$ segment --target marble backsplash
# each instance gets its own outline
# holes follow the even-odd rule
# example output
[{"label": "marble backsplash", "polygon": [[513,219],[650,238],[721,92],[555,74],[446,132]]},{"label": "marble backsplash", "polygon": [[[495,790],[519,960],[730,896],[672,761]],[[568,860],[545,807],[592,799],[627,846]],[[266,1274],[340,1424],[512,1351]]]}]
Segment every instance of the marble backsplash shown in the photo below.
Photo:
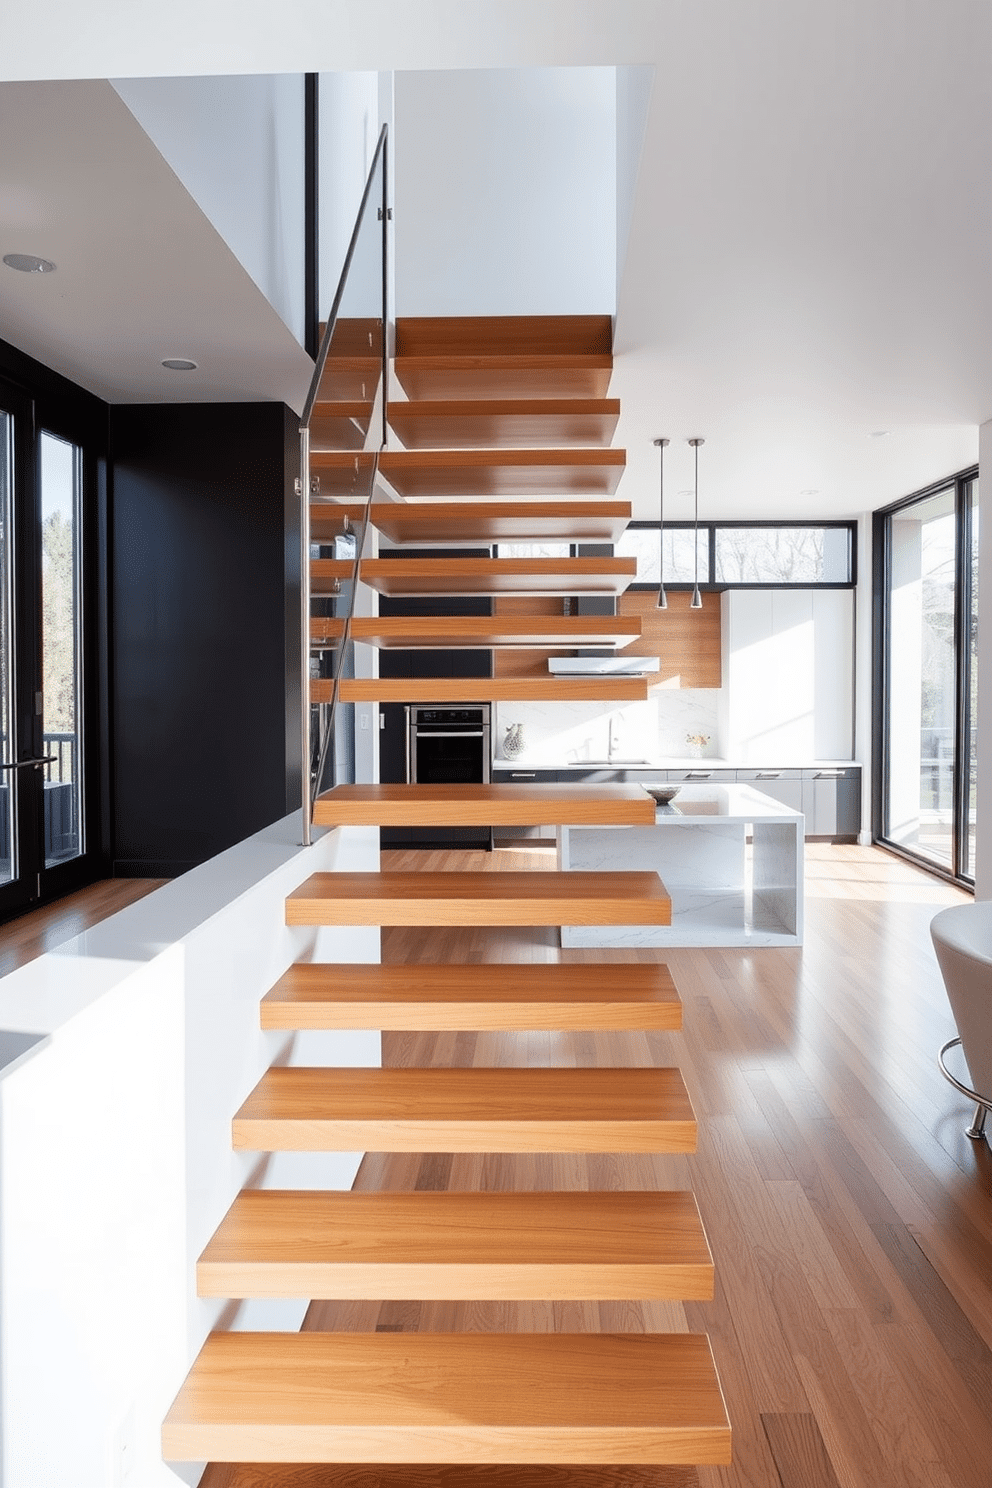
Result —
[{"label": "marble backsplash", "polygon": [[553,766],[565,763],[617,759],[683,758],[689,751],[687,735],[705,735],[709,741],[702,749],[702,757],[719,757],[718,712],[720,693],[717,689],[657,688],[646,701],[606,706],[600,703],[533,702],[496,705],[492,730],[496,758],[504,759],[502,744],[509,726],[522,724],[524,752],[512,758],[529,764]]}]

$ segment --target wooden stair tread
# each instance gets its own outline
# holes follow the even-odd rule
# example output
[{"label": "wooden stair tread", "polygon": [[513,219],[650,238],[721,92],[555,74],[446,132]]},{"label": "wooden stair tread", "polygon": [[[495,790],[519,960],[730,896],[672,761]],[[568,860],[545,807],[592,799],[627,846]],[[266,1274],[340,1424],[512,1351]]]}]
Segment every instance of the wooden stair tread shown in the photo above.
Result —
[{"label": "wooden stair tread", "polygon": [[[611,543],[618,541],[631,518],[630,502],[590,499],[556,501],[456,502],[372,502],[370,513],[371,524],[394,544],[431,544],[556,540]],[[311,530],[315,537],[326,528],[332,535],[340,530],[341,512],[346,511],[354,524],[362,517],[360,506],[323,502],[311,504]]]},{"label": "wooden stair tread", "polygon": [[446,448],[607,446],[614,435],[620,414],[620,399],[592,398],[475,398],[391,402],[388,407],[388,422],[407,449],[433,449]]},{"label": "wooden stair tread", "polygon": [[686,1192],[342,1192],[253,1190],[240,1194],[200,1257],[197,1270],[199,1296],[242,1298],[251,1296],[351,1299],[491,1300],[567,1300],[598,1299],[711,1300],[713,1293],[713,1263],[694,1197]]},{"label": "wooden stair tread", "polygon": [[499,449],[437,450],[386,450],[380,457],[380,472],[400,496],[452,496],[518,494],[525,495],[543,492],[613,494],[625,469],[626,455],[623,449]]},{"label": "wooden stair tread", "polygon": [[428,924],[542,926],[620,924],[670,925],[671,902],[658,875],[650,871],[602,872],[573,871],[546,872],[487,872],[327,872],[314,874],[286,898],[287,925],[327,925],[331,924],[417,926]]},{"label": "wooden stair tread", "polygon": [[611,354],[552,354],[487,356],[478,354],[398,355],[394,363],[395,378],[411,400],[567,397],[598,399],[607,396],[612,375],[613,359]]},{"label": "wooden stair tread", "polygon": [[[403,557],[395,559],[363,559],[360,570],[361,581],[386,597],[495,594],[615,595],[622,592],[636,577],[637,558],[435,558]],[[312,590],[316,595],[325,592],[327,584],[351,576],[351,563],[341,560],[319,559],[311,561]]]},{"label": "wooden stair tread", "polygon": [[680,1071],[674,1068],[273,1068],[266,1072],[232,1120],[234,1148],[265,1151],[570,1152],[694,1152],[697,1126]]},{"label": "wooden stair tread", "polygon": [[534,1466],[514,1464],[428,1465],[415,1464],[383,1465],[222,1463],[209,1465],[199,1488],[700,1488],[697,1469],[684,1465],[548,1465]]},{"label": "wooden stair tread", "polygon": [[[343,679],[340,693],[342,700],[353,702],[446,703],[453,702],[580,701],[613,702],[646,700],[648,696],[648,681],[647,677],[561,679],[549,675],[545,678],[467,678],[405,679],[401,678]],[[327,679],[311,682],[311,698],[314,703],[330,701],[332,685]]]},{"label": "wooden stair tread", "polygon": [[163,1452],[167,1460],[401,1462],[609,1462],[715,1464],[729,1462],[730,1428],[706,1335],[621,1334],[229,1333],[209,1335],[163,1425]]},{"label": "wooden stair tread", "polygon": [[577,356],[612,353],[612,316],[602,314],[587,315],[397,316],[395,328],[395,352],[398,357],[413,355],[466,354],[493,356],[512,354]]},{"label": "wooden stair tread", "polygon": [[342,784],[322,794],[315,803],[314,822],[323,825],[531,825],[539,823],[558,825],[655,825],[656,804],[642,787],[635,785],[443,784]]},{"label": "wooden stair tread", "polygon": [[[571,650],[578,647],[623,648],[638,639],[641,631],[641,621],[621,618],[585,616],[536,616],[513,614],[493,617],[479,616],[356,617],[352,622],[351,635],[353,640],[385,649],[534,648]],[[313,643],[336,643],[343,633],[344,623],[339,617],[312,617],[310,627]]]},{"label": "wooden stair tread", "polygon": [[612,963],[577,963],[503,963],[495,980],[491,966],[479,963],[453,964],[298,963],[290,967],[260,1002],[261,1024],[265,1029],[368,1028],[415,1030],[570,1029],[680,1029],[683,1009],[668,967],[660,963],[616,964]]}]

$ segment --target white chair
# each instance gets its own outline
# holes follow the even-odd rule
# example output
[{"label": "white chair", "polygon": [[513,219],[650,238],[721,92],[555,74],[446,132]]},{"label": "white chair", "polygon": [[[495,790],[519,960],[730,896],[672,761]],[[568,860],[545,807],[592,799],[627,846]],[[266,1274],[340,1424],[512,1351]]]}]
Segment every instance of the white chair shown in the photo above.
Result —
[{"label": "white chair", "polygon": [[[987,1114],[992,1107],[992,902],[984,902],[952,907],[939,912],[931,921],[931,935],[959,1036],[949,1041],[941,1048],[938,1061],[942,1073],[955,1088],[976,1102],[976,1111],[967,1135],[976,1141],[983,1136]],[[961,1046],[973,1086],[969,1086],[956,1078],[946,1067],[945,1056],[956,1044]]]}]

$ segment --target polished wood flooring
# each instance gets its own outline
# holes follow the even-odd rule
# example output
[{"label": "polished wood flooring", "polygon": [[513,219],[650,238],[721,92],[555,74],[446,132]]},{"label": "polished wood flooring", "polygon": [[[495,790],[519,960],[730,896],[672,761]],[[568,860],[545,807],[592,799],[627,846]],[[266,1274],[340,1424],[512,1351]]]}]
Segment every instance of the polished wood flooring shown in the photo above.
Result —
[{"label": "polished wood flooring", "polygon": [[0,927],[0,977],[60,945],[162,886],[168,880],[154,879],[121,878],[104,880],[47,905],[29,912]]},{"label": "polished wood flooring", "polygon": [[[710,1334],[734,1429],[734,1465],[699,1469],[700,1488],[983,1488],[992,1483],[992,1153],[962,1135],[971,1110],[937,1073],[934,1055],[953,1026],[929,942],[929,918],[940,907],[967,897],[878,849],[811,845],[807,857],[807,944],[794,950],[678,950],[665,954],[684,998],[683,1032],[386,1033],[383,1056],[390,1066],[680,1065],[699,1118],[699,1150],[694,1156],[431,1153],[367,1156],[355,1186],[364,1190],[694,1189],[716,1259],[714,1302],[314,1302],[305,1325],[312,1329],[404,1331],[703,1330]],[[497,963],[595,959],[601,953],[558,950],[553,930],[385,929],[384,961],[458,960]],[[383,868],[490,872],[553,869],[552,852],[383,854]],[[616,951],[618,967],[662,954]]]},{"label": "polished wood flooring", "polygon": [[[368,1156],[355,1186],[363,1190],[694,1189],[717,1265],[714,1302],[314,1302],[305,1326],[320,1330],[706,1330],[711,1336],[734,1430],[733,1466],[698,1469],[700,1488],[987,1488],[992,1480],[992,1152],[962,1135],[971,1107],[939,1077],[933,1055],[954,1029],[929,942],[929,919],[938,908],[968,897],[878,849],[809,845],[807,855],[806,945],[796,950],[676,950],[666,954],[686,1005],[683,1032],[386,1033],[386,1064],[412,1066],[679,1065],[700,1119],[695,1156],[406,1154]],[[599,953],[557,950],[553,930],[385,929],[385,961],[582,962]],[[0,929],[0,970],[52,947],[156,886],[149,880],[102,884]],[[490,854],[383,854],[383,868],[493,872],[553,869],[554,853],[541,849]],[[565,1473],[565,1488],[603,1488],[633,1477],[607,1468]],[[240,1468],[238,1488],[272,1488],[290,1481],[285,1468]],[[503,1469],[507,1488],[554,1488],[548,1469]],[[216,1488],[235,1481],[231,1470],[217,1466],[204,1479]],[[291,1481],[330,1484],[327,1469],[311,1469]],[[662,953],[617,952],[618,966]],[[430,1469],[430,1488],[443,1484],[443,1470]],[[421,1480],[403,1468],[404,1488]],[[350,1474],[367,1488],[368,1470]]]}]

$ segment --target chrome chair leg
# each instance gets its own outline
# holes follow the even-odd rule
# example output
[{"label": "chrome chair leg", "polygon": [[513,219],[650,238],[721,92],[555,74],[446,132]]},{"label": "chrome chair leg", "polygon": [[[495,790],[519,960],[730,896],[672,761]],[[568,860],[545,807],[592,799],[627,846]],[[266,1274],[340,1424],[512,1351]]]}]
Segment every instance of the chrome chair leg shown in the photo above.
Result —
[{"label": "chrome chair leg", "polygon": [[957,1079],[948,1069],[945,1062],[945,1056],[950,1049],[961,1044],[961,1040],[959,1036],[944,1044],[939,1052],[937,1061],[940,1071],[952,1086],[970,1099],[976,1102],[976,1108],[971,1125],[965,1129],[965,1135],[976,1142],[985,1136],[985,1126],[987,1115],[992,1106],[992,1098],[984,1097]]}]

